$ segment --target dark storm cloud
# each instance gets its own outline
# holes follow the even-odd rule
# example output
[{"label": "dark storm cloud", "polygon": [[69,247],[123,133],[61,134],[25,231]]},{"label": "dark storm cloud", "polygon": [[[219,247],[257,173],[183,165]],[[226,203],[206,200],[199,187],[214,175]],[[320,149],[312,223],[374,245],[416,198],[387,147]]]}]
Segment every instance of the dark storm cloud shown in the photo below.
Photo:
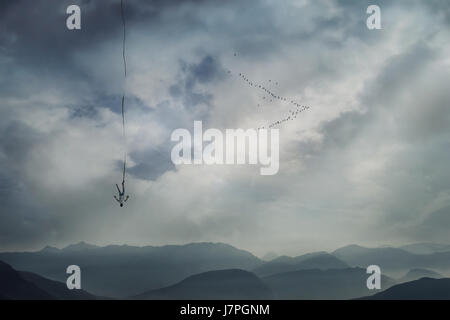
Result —
[{"label": "dark storm cloud", "polygon": [[[5,133],[2,137],[2,152],[8,156],[1,159],[2,179],[8,187],[1,190],[4,199],[1,217],[1,236],[3,248],[37,246],[85,236],[96,228],[96,235],[106,219],[98,206],[104,206],[103,199],[111,200],[111,194],[114,190],[112,181],[90,179],[86,172],[91,164],[88,155],[71,151],[78,146],[62,143],[75,159],[62,160],[51,158],[52,164],[47,163],[43,154],[66,130],[73,138],[81,134],[73,129],[81,123],[91,120],[96,127],[105,126],[99,115],[105,108],[119,114],[121,86],[117,83],[122,81],[121,48],[122,27],[119,1],[61,1],[57,3],[39,0],[34,2],[18,1],[1,2],[5,10],[1,10],[0,35],[1,58],[8,62],[0,64],[2,73],[11,75],[0,80],[2,98],[29,98],[25,105],[33,103],[33,99],[56,92],[63,97],[48,107],[65,109],[69,111],[67,119],[57,119],[57,127],[54,131],[48,118],[38,119],[34,113],[39,108],[46,109],[45,100],[42,105],[21,114],[8,113],[2,120],[5,124]],[[181,105],[179,109],[171,110],[163,102],[155,106],[150,106],[129,94],[126,98],[129,118],[150,114],[167,129],[192,126],[192,119],[206,119],[213,102],[213,95],[205,87],[222,79],[224,72],[218,57],[212,54],[198,55],[197,61],[185,62],[180,65],[180,75],[171,90],[172,97],[178,99]],[[169,36],[171,41],[176,42],[178,38],[187,37],[192,29],[208,29],[195,8],[201,1],[154,1],[148,2],[126,1],[127,35],[147,30],[151,33],[158,29],[162,37]],[[129,168],[129,175],[145,180],[156,180],[165,172],[174,170],[173,165],[167,158],[169,144],[163,141],[164,148],[149,146],[130,153],[130,161],[136,164]],[[68,31],[65,25],[67,16],[65,9],[71,4],[78,4],[81,8],[82,31]],[[104,75],[97,79],[94,73],[106,71],[97,67],[105,57],[104,53],[95,51],[108,42],[112,42],[117,58]],[[69,181],[69,186],[60,186],[47,192],[48,181],[39,181],[41,166],[53,175],[44,179]],[[25,116],[29,120],[44,120],[43,130],[54,136],[47,136],[25,124],[10,120]],[[169,18],[163,15],[165,10],[177,11],[180,6],[193,6],[182,18],[176,16]],[[81,173],[86,180],[72,186],[78,174],[71,175],[72,169]],[[70,165],[62,171],[56,171],[53,166],[69,160]],[[271,14],[266,12],[257,19],[261,24]],[[133,45],[140,45],[129,40],[127,49],[133,52]],[[36,155],[43,157],[42,162],[35,166]],[[248,18],[255,13],[245,5]],[[251,48],[253,42],[244,41],[246,49]],[[87,60],[94,64],[85,66],[79,60]],[[80,143],[89,147],[91,140],[85,140]],[[50,110],[46,116],[52,116],[56,110]],[[105,183],[112,187],[105,191]],[[246,29],[253,28],[251,21]],[[184,57],[180,52],[179,59],[183,61]],[[122,168],[116,168],[119,175]],[[94,151],[96,157],[101,155]]]},{"label": "dark storm cloud", "polygon": [[[84,47],[99,41],[103,41],[108,37],[118,33],[120,26],[117,22],[120,18],[119,3],[106,0],[101,7],[98,1],[93,2],[79,1],[60,1],[56,4],[48,1],[37,0],[33,2],[33,11],[28,8],[32,5],[26,1],[13,1],[8,10],[4,11],[0,22],[3,32],[7,34],[9,38],[3,40],[2,45],[10,45],[10,52],[19,64],[42,71],[48,70],[55,71],[64,71],[66,67],[72,72],[71,55],[74,51],[79,51]],[[82,17],[82,32],[71,32],[65,27],[67,16],[65,9],[72,4],[83,6]]]},{"label": "dark storm cloud", "polygon": [[199,104],[204,104],[209,105],[213,97],[211,94],[203,92],[199,92],[196,86],[197,83],[201,84],[210,83],[225,78],[225,71],[216,58],[208,55],[201,59],[201,61],[197,63],[189,64],[183,61],[180,62],[180,69],[181,73],[180,80],[169,88],[169,93],[175,98],[181,98],[186,106],[189,108],[195,107]]},{"label": "dark storm cloud", "polygon": [[[93,81],[91,73],[75,62],[75,56],[96,44],[106,41],[120,34],[120,19],[120,11],[117,2],[108,1],[62,1],[56,2],[37,0],[32,3],[25,1],[12,1],[7,10],[2,11],[0,21],[0,47],[5,47],[5,54],[13,63],[1,67],[7,68],[5,72],[12,73],[10,77],[2,79],[2,95],[7,96],[20,96],[22,90],[28,90],[30,95],[39,93],[45,90],[56,88],[67,93],[75,91],[82,91],[86,84]],[[66,20],[68,16],[65,11],[70,4],[79,4],[82,8],[82,31],[69,31],[66,27]],[[17,88],[17,83],[13,86],[14,82],[28,84],[28,88]],[[102,95],[101,84],[97,84],[96,93]],[[119,43],[116,48],[119,52]],[[15,72],[10,68],[14,68]]]},{"label": "dark storm cloud", "polygon": [[[33,10],[29,10],[29,3],[25,1],[8,1],[1,4],[5,7],[2,11],[0,46],[7,48],[7,55],[13,59],[15,64],[42,79],[48,76],[47,86],[56,86],[67,91],[75,91],[84,83],[95,83],[95,91],[84,97],[82,103],[64,105],[70,110],[70,119],[98,117],[98,108],[107,108],[120,115],[120,94],[112,95],[105,91],[106,84],[95,82],[88,70],[81,68],[74,59],[74,54],[110,40],[117,41],[117,53],[120,52],[122,25],[120,13],[120,1],[61,1],[56,5],[49,2],[37,0],[33,4]],[[219,79],[223,74],[223,70],[217,61],[211,56],[206,56],[197,63],[181,65],[182,79],[176,84],[172,86],[171,93],[175,97],[176,88],[181,87],[181,100],[185,107],[192,111],[200,104],[208,107],[204,110],[199,108],[198,119],[206,116],[213,98],[212,94],[204,91],[197,91],[196,84]],[[181,4],[197,4],[202,1],[151,1],[147,2],[125,1],[125,14],[129,33],[137,23],[156,24],[163,11]],[[129,170],[131,174],[143,179],[155,179],[166,171],[175,169],[168,156],[161,157],[161,153],[168,154],[168,146],[158,152],[153,149],[131,153],[130,158],[138,164]],[[71,4],[80,5],[82,12],[82,31],[69,31],[65,26],[66,15],[65,10]],[[16,83],[24,78],[5,80],[4,95],[22,95],[24,90],[33,90],[18,87]],[[187,125],[162,111],[154,112],[154,116],[162,121],[167,121],[168,128],[173,129]],[[126,98],[127,107],[136,110],[149,110],[147,106],[136,97],[130,96]],[[121,79],[121,60],[114,67],[117,71],[117,78]],[[37,85],[33,84],[37,91],[44,90]]]},{"label": "dark storm cloud", "polygon": [[1,132],[0,147],[0,154],[4,155],[0,161],[0,196],[3,200],[0,212],[0,240],[6,249],[11,244],[16,243],[16,245],[26,245],[37,240],[47,239],[46,235],[42,234],[42,230],[50,230],[52,222],[45,218],[46,214],[39,205],[39,200],[34,197],[33,186],[29,185],[24,177],[24,171],[27,166],[29,157],[33,148],[38,148],[45,138],[42,134],[23,123],[17,122],[12,122]]},{"label": "dark storm cloud", "polygon": [[[169,87],[169,93],[176,101],[181,103],[186,112],[183,117],[177,117],[173,115],[174,110],[170,111],[168,104],[161,103],[155,110],[151,111],[153,117],[164,124],[169,132],[179,128],[191,128],[194,120],[198,120],[207,121],[209,112],[213,105],[213,94],[209,93],[204,89],[198,87],[197,85],[208,84],[223,80],[225,76],[225,71],[217,59],[209,55],[207,55],[200,59],[198,63],[187,63],[181,60],[179,70],[180,75],[177,82]],[[175,171],[175,167],[170,158],[171,149],[175,143],[168,138],[157,147],[150,147],[146,149],[138,151],[134,151],[129,154],[135,165],[129,169],[129,173],[140,179],[149,180],[155,180],[167,171]],[[131,103],[132,109],[135,104]]]},{"label": "dark storm cloud", "polygon": [[[2,31],[10,36],[14,35],[14,53],[25,61],[30,58],[33,63],[41,58],[46,57],[42,62],[52,63],[50,57],[57,58],[61,62],[73,51],[97,42],[106,40],[111,37],[121,36],[122,24],[120,9],[120,1],[100,0],[95,1],[83,0],[59,1],[55,3],[50,1],[40,0],[33,1],[32,10],[30,10],[30,2],[21,0],[6,0],[2,2],[4,9],[0,12]],[[166,1],[125,1],[125,17],[131,28],[137,22],[157,23],[157,21],[149,19],[159,15],[166,9],[189,1],[168,0]],[[82,14],[82,31],[71,31],[66,28],[66,20],[68,16],[65,9],[72,4],[80,6]],[[35,50],[33,55],[28,54],[24,48],[31,48]],[[68,37],[70,41],[63,41]]]},{"label": "dark storm cloud", "polygon": [[[33,75],[46,80],[48,85],[66,87],[67,91],[76,89],[86,83],[91,83],[95,81],[91,71],[81,67],[75,58],[76,54],[82,53],[97,45],[110,41],[117,41],[117,55],[121,55],[122,21],[120,11],[120,1],[99,0],[95,1],[80,0],[55,2],[42,0],[33,1],[32,6],[29,1],[13,0],[7,0],[1,3],[5,9],[0,12],[0,46],[7,57],[13,60],[15,64]],[[144,23],[148,25],[157,24],[161,22],[158,17],[166,10],[181,4],[198,3],[202,1],[170,1],[125,1],[125,11],[128,33],[132,31],[134,24]],[[81,9],[81,23],[82,29],[78,31],[71,31],[66,28],[66,8],[71,4],[79,5]],[[6,79],[2,79],[2,94],[9,95],[18,90]],[[95,94],[101,97],[108,83],[102,83],[97,80]],[[122,75],[121,64],[119,59],[117,64],[113,66],[116,73],[115,78],[120,79]],[[12,72],[9,64],[4,72]]]},{"label": "dark storm cloud", "polygon": [[143,151],[137,152],[132,152],[130,155],[134,162],[138,163],[138,164],[128,169],[129,173],[140,179],[149,180],[155,180],[163,174],[168,171],[174,171],[175,167],[172,162],[170,158],[170,148],[166,147],[165,149],[160,148],[156,149],[151,149]]},{"label": "dark storm cloud", "polygon": [[37,146],[39,142],[43,140],[43,138],[39,132],[21,122],[12,122],[1,132],[1,137],[2,137],[0,146],[1,150],[7,157],[7,161],[11,162],[5,167],[17,165],[20,167],[28,158],[31,148]]},{"label": "dark storm cloud", "polygon": [[221,66],[216,59],[208,55],[203,58],[198,64],[193,64],[188,66],[184,66],[190,71],[189,78],[190,78],[188,86],[193,86],[197,80],[200,83],[212,82],[218,79],[223,79],[225,76],[225,70]]},{"label": "dark storm cloud", "polygon": [[93,118],[98,115],[98,113],[96,109],[93,105],[83,105],[79,106],[75,106],[71,108],[71,117],[78,118],[78,117],[81,118],[85,117],[88,118]]}]

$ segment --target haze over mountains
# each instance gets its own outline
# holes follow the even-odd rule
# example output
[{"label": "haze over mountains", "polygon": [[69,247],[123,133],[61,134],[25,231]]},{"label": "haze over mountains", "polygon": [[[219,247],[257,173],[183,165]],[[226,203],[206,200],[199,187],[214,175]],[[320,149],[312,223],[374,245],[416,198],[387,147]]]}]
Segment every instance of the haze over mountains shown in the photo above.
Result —
[{"label": "haze over mountains", "polygon": [[33,273],[27,272],[21,272],[13,269],[12,267],[5,263],[0,261],[0,296],[3,299],[14,299],[37,300],[91,300],[99,298],[90,294],[83,290],[68,290],[65,283],[61,283],[56,281],[50,280]]},{"label": "haze over mountains", "polygon": [[282,256],[262,264],[252,271],[259,276],[267,276],[284,272],[309,269],[332,269],[347,268],[348,266],[346,263],[331,255],[325,252],[317,252],[295,257]]},{"label": "haze over mountains", "polygon": [[430,278],[436,278],[434,279],[444,278],[444,276],[434,271],[426,269],[412,269],[406,273],[402,278],[398,279],[398,282],[407,282],[417,280],[425,277]]},{"label": "haze over mountains", "polygon": [[440,252],[450,252],[450,245],[433,243],[414,243],[416,244],[412,244],[401,246],[399,248],[409,252],[411,253],[420,254],[428,254]]},{"label": "haze over mountains", "polygon": [[[3,265],[1,277],[16,279],[19,287],[29,287],[31,297],[74,299],[73,293],[66,296],[65,282],[68,276],[65,272],[68,265],[75,264],[81,267],[83,295],[84,299],[93,299],[100,297],[147,299],[348,299],[363,297],[385,290],[398,283],[416,280],[425,277],[441,278],[450,272],[450,252],[442,252],[445,245],[416,244],[398,248],[368,248],[352,245],[338,249],[331,253],[315,252],[295,257],[281,256],[266,262],[247,251],[221,243],[197,243],[156,247],[152,246],[139,247],[114,245],[99,247],[81,242],[62,249],[48,247],[36,252],[16,252],[0,253],[0,260],[14,267],[19,278],[9,277],[12,271]],[[369,291],[366,286],[366,267],[373,264],[380,265],[382,272],[382,290]],[[14,293],[4,291],[2,286],[1,297],[15,297]],[[390,277],[389,270],[401,273],[398,277]],[[19,291],[16,298],[26,298]],[[428,252],[419,255],[410,251]]]},{"label": "haze over mountains", "polygon": [[239,269],[250,270],[261,264],[261,260],[250,253],[222,243],[196,243],[179,246],[175,245],[158,247],[148,246],[144,247],[122,246],[114,246],[98,247],[81,243],[76,245],[72,245],[60,250],[55,248],[47,247],[37,252],[13,253],[0,253],[0,260],[9,263],[16,269],[33,272],[58,281],[65,282],[67,277],[66,270],[67,266],[74,264],[80,266],[83,276],[83,288],[97,295],[115,297],[126,297],[139,294],[143,292],[171,285],[194,274],[214,270],[238,268]]},{"label": "haze over mountains", "polygon": [[252,273],[247,271],[236,269],[211,271],[191,276],[184,280],[172,286],[155,290],[138,295],[132,298],[139,299],[179,299],[184,300],[199,299],[203,300],[220,299],[271,299],[274,297],[271,291],[264,282]]},{"label": "haze over mountains", "polygon": [[[344,268],[342,269],[335,269],[323,270],[315,269],[287,272],[273,275],[263,278],[264,282],[271,288],[277,299],[351,299],[375,293],[367,288],[366,283],[368,276],[365,269],[359,268]],[[382,275],[381,282],[382,289],[388,288],[395,284],[394,280]]]},{"label": "haze over mountains", "polygon": [[367,248],[355,245],[351,245],[335,250],[332,254],[352,266],[366,266],[374,264],[380,266],[384,272],[401,272],[405,270],[416,268],[423,268],[432,269],[438,271],[443,271],[445,274],[450,268],[450,252],[433,252],[425,254],[418,254],[409,252],[403,249],[390,247],[376,248]]}]

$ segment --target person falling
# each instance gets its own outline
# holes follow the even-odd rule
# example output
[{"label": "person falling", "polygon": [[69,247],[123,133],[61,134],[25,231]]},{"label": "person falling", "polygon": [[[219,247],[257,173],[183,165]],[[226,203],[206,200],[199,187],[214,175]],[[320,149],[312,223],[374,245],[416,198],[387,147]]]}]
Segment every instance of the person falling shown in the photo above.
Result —
[{"label": "person falling", "polygon": [[125,198],[125,169],[126,165],[124,161],[123,175],[122,186],[122,192],[120,189],[118,185],[116,183],[116,187],[118,191],[119,196],[118,199],[115,195],[113,196],[115,200],[119,203],[120,207],[123,207],[123,204],[129,199],[129,195],[128,194]]}]

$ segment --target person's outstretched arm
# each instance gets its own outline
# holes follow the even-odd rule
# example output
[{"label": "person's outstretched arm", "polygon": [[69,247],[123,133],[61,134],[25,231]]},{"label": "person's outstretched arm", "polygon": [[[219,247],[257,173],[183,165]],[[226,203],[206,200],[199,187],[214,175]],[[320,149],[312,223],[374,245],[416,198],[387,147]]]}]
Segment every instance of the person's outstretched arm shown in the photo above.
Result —
[{"label": "person's outstretched arm", "polygon": [[127,195],[125,200],[123,201],[125,202],[129,199],[129,195]]},{"label": "person's outstretched arm", "polygon": [[117,198],[116,196],[113,196],[116,201],[120,203],[120,202]]}]

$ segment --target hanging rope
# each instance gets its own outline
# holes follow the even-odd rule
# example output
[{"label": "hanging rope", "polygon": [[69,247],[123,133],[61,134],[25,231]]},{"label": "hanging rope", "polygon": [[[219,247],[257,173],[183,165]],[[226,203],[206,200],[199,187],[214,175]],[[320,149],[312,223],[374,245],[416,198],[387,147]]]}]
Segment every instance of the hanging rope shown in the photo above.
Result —
[{"label": "hanging rope", "polygon": [[122,116],[123,132],[123,137],[125,140],[125,111],[124,106],[125,96],[123,93],[122,100],[122,106],[121,111],[122,109]]},{"label": "hanging rope", "polygon": [[127,74],[126,58],[125,51],[126,33],[126,24],[125,20],[123,4],[123,0],[121,0],[121,15],[123,26],[123,48],[122,52],[124,67],[124,71],[125,79]]},{"label": "hanging rope", "polygon": [[121,15],[123,27],[122,55],[123,60],[124,74],[124,79],[125,83],[123,91],[122,99],[121,103],[122,123],[123,142],[124,148],[123,170],[122,179],[122,191],[117,184],[116,185],[119,195],[119,197],[114,196],[115,200],[119,203],[122,208],[124,203],[128,200],[129,196],[127,194],[125,198],[125,188],[126,172],[127,150],[126,141],[125,118],[125,92],[127,72],[126,59],[125,48],[126,50],[126,26],[124,12],[123,0],[121,0]]},{"label": "hanging rope", "polygon": [[[126,48],[126,24],[125,20],[124,11],[123,0],[121,0],[121,15],[123,27],[123,31],[122,52],[124,71],[124,78],[126,82],[127,73],[126,56],[125,52]],[[122,183],[124,184],[125,182],[126,170],[126,164],[127,154],[126,145],[125,124],[125,93],[124,91],[122,98],[122,115],[123,135],[125,148],[124,155],[123,177],[123,179]]]}]

